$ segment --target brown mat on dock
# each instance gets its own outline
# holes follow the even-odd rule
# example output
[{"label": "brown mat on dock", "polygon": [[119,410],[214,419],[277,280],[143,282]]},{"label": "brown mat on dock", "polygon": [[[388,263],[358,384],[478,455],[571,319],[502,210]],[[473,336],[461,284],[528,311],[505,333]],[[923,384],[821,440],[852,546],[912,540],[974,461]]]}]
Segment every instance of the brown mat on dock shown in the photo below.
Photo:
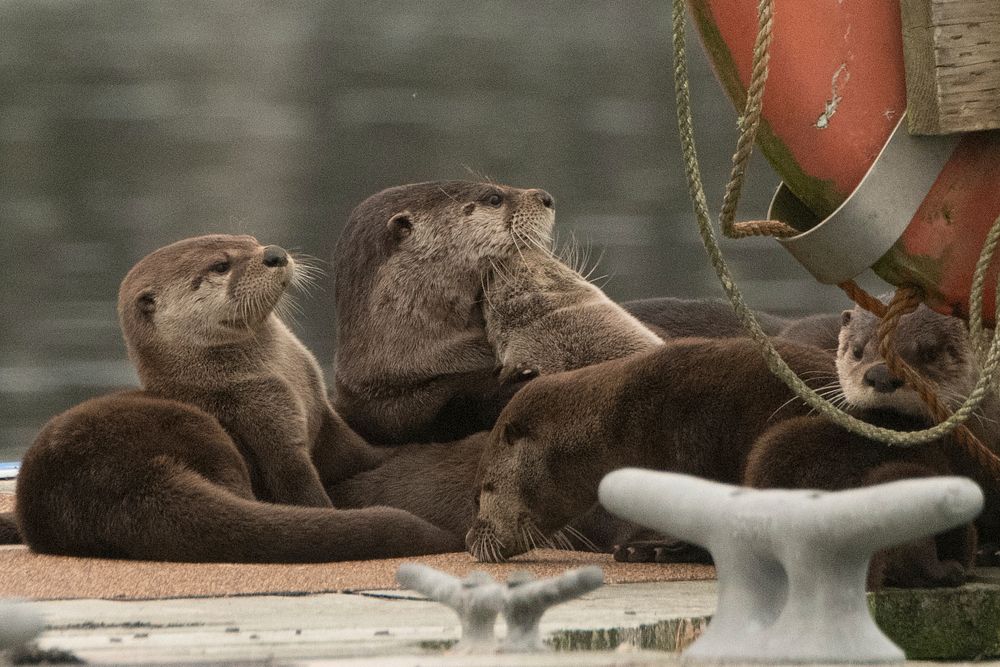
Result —
[{"label": "brown mat on dock", "polygon": [[[505,564],[477,564],[467,552],[414,558],[297,565],[263,564],[204,564],[128,561],[48,556],[33,553],[23,546],[0,547],[0,598],[63,599],[86,598],[117,599],[146,599],[263,594],[299,594],[397,588],[394,577],[399,564],[408,561],[418,561],[460,576],[474,569],[486,571],[498,579],[504,579],[514,570],[529,570],[541,577],[554,576],[569,568],[593,564],[602,565],[607,583],[630,583],[714,579],[714,567],[684,564],[672,565],[615,563],[608,554],[538,550]],[[10,497],[0,493],[0,511],[10,511]]]}]

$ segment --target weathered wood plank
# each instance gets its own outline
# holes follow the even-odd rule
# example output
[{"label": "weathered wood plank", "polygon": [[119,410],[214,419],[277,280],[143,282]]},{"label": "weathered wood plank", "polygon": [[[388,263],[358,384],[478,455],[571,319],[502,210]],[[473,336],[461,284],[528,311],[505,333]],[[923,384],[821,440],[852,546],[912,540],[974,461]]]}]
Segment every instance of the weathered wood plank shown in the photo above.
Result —
[{"label": "weathered wood plank", "polygon": [[903,39],[907,86],[907,115],[910,132],[917,134],[940,134],[1000,128],[1000,0],[901,0]]}]

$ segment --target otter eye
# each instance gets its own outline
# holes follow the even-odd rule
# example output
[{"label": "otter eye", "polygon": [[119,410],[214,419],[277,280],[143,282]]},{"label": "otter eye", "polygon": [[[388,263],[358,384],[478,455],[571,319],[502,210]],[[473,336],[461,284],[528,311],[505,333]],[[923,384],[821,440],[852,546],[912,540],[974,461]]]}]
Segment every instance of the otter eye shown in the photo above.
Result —
[{"label": "otter eye", "polygon": [[225,260],[217,262],[210,267],[210,270],[215,273],[223,274],[229,271],[230,267],[230,262]]},{"label": "otter eye", "polygon": [[864,346],[856,344],[852,346],[851,352],[852,350],[852,355],[855,360],[861,360],[863,356]]},{"label": "otter eye", "polygon": [[503,203],[503,198],[499,193],[494,193],[487,200],[488,204],[494,207],[498,207]]}]

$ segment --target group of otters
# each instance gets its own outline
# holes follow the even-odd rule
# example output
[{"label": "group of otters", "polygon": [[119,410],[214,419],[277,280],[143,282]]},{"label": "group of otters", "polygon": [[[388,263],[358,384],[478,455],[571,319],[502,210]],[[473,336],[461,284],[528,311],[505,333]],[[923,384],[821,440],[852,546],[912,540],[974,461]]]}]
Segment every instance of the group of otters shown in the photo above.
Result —
[{"label": "group of otters", "polygon": [[[95,557],[212,562],[312,562],[409,556],[467,549],[479,561],[501,561],[539,546],[602,549],[625,561],[706,560],[706,553],[615,519],[595,504],[601,477],[623,465],[668,470],[751,487],[838,489],[938,474],[979,474],[948,442],[897,449],[854,436],[813,413],[770,373],[760,352],[723,302],[662,298],[616,304],[553,253],[554,200],[547,192],[488,183],[445,181],[398,186],[375,194],[353,210],[336,250],[337,351],[331,399],[315,358],[274,312],[303,274],[290,253],[247,236],[211,235],[179,241],[145,256],[121,284],[118,306],[125,341],[143,388],[91,399],[50,420],[26,454],[18,477],[15,513],[0,516],[5,542],[26,542],[35,552]],[[785,360],[809,384],[866,421],[906,430],[929,425],[924,405],[878,358],[874,316],[858,310],[794,320],[759,314]],[[868,585],[958,585],[975,559],[978,535],[985,544],[1000,533],[996,497],[987,485],[988,509],[978,523],[876,555]],[[901,356],[935,382],[946,400],[957,405],[973,387],[978,369],[963,323],[922,307],[900,323]],[[998,442],[993,398],[972,427],[987,444]]]}]

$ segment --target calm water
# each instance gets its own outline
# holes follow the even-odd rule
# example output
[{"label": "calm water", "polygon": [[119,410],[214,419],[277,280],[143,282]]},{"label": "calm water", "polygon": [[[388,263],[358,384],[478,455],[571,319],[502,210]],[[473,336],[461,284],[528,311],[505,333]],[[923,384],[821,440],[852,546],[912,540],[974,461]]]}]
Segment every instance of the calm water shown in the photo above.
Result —
[{"label": "calm water", "polygon": [[[327,260],[349,209],[368,194],[390,185],[427,179],[489,177],[515,185],[544,187],[557,197],[559,234],[589,246],[610,295],[619,299],[661,295],[703,296],[721,294],[696,235],[684,182],[674,122],[670,75],[668,2],[609,3],[595,0],[471,3],[460,0],[410,2],[228,1],[181,3],[147,0],[0,3],[0,260],[0,460],[19,457],[48,417],[87,397],[134,382],[115,319],[116,288],[129,267],[147,252],[179,238],[209,232],[244,232]],[[833,290],[817,285],[774,242],[758,240],[728,243],[729,254],[752,304],[789,313],[840,309],[846,301]],[[701,155],[711,200],[718,202],[735,139],[735,116],[692,39],[694,87]],[[332,360],[334,311],[329,280],[306,301],[298,332],[324,363]],[[762,215],[777,179],[758,158],[743,202],[746,217]]]}]

